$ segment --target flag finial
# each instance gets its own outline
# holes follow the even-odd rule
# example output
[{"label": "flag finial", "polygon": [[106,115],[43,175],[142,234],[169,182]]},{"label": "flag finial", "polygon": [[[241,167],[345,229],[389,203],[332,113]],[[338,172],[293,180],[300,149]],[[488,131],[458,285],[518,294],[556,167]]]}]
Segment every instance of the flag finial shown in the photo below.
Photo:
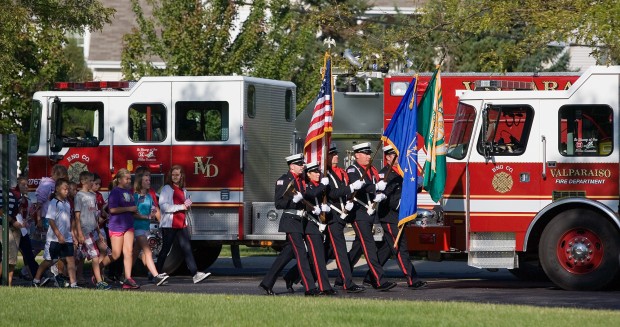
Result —
[{"label": "flag finial", "polygon": [[336,46],[336,43],[334,39],[330,37],[327,37],[327,38],[323,40],[324,45],[326,45],[330,50],[331,46]]}]

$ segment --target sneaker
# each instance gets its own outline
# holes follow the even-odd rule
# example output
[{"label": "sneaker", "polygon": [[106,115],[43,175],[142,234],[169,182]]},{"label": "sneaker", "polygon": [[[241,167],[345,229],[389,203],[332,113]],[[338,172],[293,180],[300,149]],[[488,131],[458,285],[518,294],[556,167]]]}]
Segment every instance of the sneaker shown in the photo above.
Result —
[{"label": "sneaker", "polygon": [[57,287],[62,288],[67,287],[69,286],[67,281],[66,281],[62,275],[59,274],[54,276],[54,286]]},{"label": "sneaker", "polygon": [[158,287],[159,286],[164,285],[168,283],[167,280],[169,277],[168,275],[164,274],[160,274],[154,277],[154,281]]},{"label": "sneaker", "polygon": [[33,280],[31,284],[31,286],[37,288],[42,287],[42,282],[40,281]]},{"label": "sneaker", "polygon": [[103,281],[96,283],[96,289],[99,290],[110,290],[111,288],[111,286],[105,282]]},{"label": "sneaker", "polygon": [[69,288],[74,289],[80,289],[83,287],[78,286],[76,282],[75,284],[70,284]]},{"label": "sneaker", "polygon": [[59,274],[58,268],[56,264],[54,264],[50,267],[50,271],[53,275],[54,276],[58,276]]},{"label": "sneaker", "polygon": [[197,272],[193,277],[193,283],[195,284],[200,282],[209,277],[212,274],[209,272],[206,273],[202,272]]},{"label": "sneaker", "polygon": [[137,289],[141,287],[131,278],[128,278],[123,281],[123,284],[122,288],[125,289]]},{"label": "sneaker", "polygon": [[47,277],[43,277],[40,282],[40,286],[43,286],[47,284],[50,280],[51,279]]}]

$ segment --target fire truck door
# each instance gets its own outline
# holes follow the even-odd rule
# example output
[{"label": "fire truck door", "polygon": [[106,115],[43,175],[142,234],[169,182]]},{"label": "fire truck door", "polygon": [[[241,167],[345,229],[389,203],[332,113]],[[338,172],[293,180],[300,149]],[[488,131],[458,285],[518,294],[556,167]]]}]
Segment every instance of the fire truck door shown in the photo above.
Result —
[{"label": "fire truck door", "polygon": [[511,102],[502,103],[497,101],[485,105],[479,130],[478,141],[470,159],[469,169],[471,182],[467,192],[470,203],[470,232],[525,232],[532,212],[536,212],[540,206],[539,192],[542,164],[536,158],[540,153],[539,130],[533,110],[539,105],[537,101],[528,100],[517,103]]}]

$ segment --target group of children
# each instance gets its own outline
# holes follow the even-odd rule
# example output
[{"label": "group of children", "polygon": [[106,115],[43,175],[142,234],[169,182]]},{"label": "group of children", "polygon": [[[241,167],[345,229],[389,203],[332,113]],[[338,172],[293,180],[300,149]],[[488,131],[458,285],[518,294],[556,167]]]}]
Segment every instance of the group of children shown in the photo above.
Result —
[{"label": "group of children", "polygon": [[[9,250],[9,284],[10,286],[17,258],[17,246],[12,246],[21,242],[19,231],[33,224],[39,232],[45,230],[43,254],[43,262],[39,265],[35,262],[32,248],[27,251],[22,251],[25,263],[33,277],[32,282],[33,287],[39,287],[52,280],[60,287],[78,288],[78,276],[82,276],[83,272],[82,268],[85,260],[92,260],[92,273],[91,281],[98,290],[107,290],[112,287],[104,280],[103,268],[123,256],[124,279],[121,283],[124,289],[135,289],[140,287],[131,276],[132,268],[135,260],[140,257],[157,286],[166,284],[169,277],[166,273],[158,273],[147,238],[149,233],[151,220],[161,220],[157,194],[151,189],[150,172],[145,167],[139,167],[135,173],[135,182],[131,186],[131,172],[125,169],[120,169],[113,180],[107,203],[100,192],[101,178],[86,170],[79,175],[80,189],[77,191],[77,184],[69,181],[66,167],[57,164],[52,170],[52,177],[42,179],[37,189],[37,202],[29,208],[28,197],[27,178],[20,177],[16,188],[10,194],[9,224],[11,235]],[[49,279],[44,275],[49,268],[54,277]],[[188,210],[190,201],[180,209]],[[33,253],[32,257],[27,259],[27,253]],[[62,275],[68,275],[68,283]],[[34,262],[34,266],[30,264],[30,260]]]}]

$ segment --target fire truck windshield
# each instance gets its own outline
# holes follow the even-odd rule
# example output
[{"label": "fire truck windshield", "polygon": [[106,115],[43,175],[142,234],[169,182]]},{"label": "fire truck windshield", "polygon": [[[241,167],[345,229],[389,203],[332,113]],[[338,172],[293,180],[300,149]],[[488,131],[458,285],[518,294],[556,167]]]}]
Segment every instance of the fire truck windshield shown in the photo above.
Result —
[{"label": "fire truck windshield", "polygon": [[448,148],[447,156],[454,159],[461,160],[466,156],[471,139],[476,113],[474,107],[459,102],[456,113],[450,137]]}]

